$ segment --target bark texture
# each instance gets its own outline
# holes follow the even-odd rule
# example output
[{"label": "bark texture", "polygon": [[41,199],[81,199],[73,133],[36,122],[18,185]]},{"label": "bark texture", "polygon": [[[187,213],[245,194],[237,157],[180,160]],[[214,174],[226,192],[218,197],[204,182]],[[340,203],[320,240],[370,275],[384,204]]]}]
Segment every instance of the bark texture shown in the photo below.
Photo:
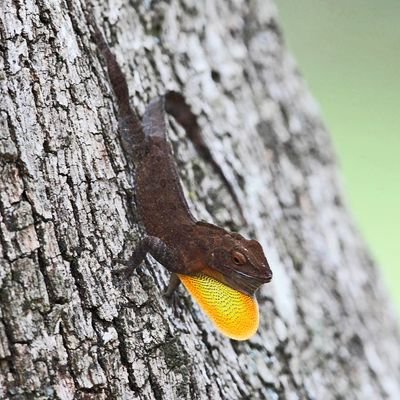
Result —
[{"label": "bark texture", "polygon": [[248,342],[233,342],[219,335],[183,288],[174,308],[160,296],[169,275],[151,259],[127,283],[112,278],[113,258],[129,254],[140,234],[134,204],[134,186],[118,138],[115,104],[103,63],[92,40],[83,14],[88,5],[82,0],[1,1],[0,15],[0,265],[0,398],[9,399],[292,399],[397,399],[400,392],[400,345],[395,319],[377,270],[344,205],[332,146],[317,109],[284,46],[272,2],[264,0],[95,1],[94,13],[129,81],[132,105],[142,114],[148,100],[170,88],[183,92],[194,109],[211,150],[237,192],[249,226],[243,226],[228,191],[177,126],[172,125],[170,135],[188,200],[196,216],[258,238],[265,248],[275,279],[260,291],[261,326],[257,335]]}]

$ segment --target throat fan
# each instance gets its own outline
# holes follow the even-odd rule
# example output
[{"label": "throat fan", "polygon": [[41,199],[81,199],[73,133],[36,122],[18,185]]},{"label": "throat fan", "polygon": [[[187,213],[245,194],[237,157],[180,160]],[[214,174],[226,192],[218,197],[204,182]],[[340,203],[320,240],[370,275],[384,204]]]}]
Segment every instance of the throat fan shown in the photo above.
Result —
[{"label": "throat fan", "polygon": [[230,338],[237,340],[247,340],[256,332],[259,322],[259,316],[257,300],[253,297],[236,290],[213,278],[200,272],[193,275],[187,275],[177,274],[183,284],[215,326],[219,331]]}]

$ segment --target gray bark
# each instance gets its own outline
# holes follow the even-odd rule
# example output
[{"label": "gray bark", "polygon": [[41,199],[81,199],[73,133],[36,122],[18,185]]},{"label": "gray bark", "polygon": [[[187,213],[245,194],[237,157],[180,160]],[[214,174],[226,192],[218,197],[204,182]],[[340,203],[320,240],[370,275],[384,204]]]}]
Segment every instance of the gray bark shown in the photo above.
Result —
[{"label": "gray bark", "polygon": [[84,16],[86,1],[20,1],[2,0],[0,14],[1,53],[0,155],[0,398],[120,399],[360,399],[397,398],[400,391],[400,350],[395,318],[377,270],[346,209],[330,140],[316,107],[285,48],[272,2],[265,0],[177,0],[168,2],[128,1],[95,1],[95,15],[128,79],[132,104],[141,115],[148,100],[168,89],[182,90],[198,116],[202,131],[214,155],[235,188],[249,224],[241,227],[240,216],[227,190],[176,125],[171,126],[170,134],[186,195],[196,217],[227,227],[237,226],[242,234],[256,237],[262,243],[274,273],[273,283],[264,286],[259,295],[261,325],[257,335],[247,342],[233,342],[220,335],[181,287],[175,308],[166,303],[161,295],[169,274],[151,259],[127,283],[112,278],[113,259],[129,254],[141,233],[134,207],[134,186],[118,137],[115,104],[104,65],[90,35]]}]

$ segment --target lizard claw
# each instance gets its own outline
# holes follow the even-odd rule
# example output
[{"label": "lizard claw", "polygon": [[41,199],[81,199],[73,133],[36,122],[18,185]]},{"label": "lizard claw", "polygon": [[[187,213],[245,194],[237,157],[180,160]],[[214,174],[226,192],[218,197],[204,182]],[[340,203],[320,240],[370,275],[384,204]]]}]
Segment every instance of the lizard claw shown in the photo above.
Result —
[{"label": "lizard claw", "polygon": [[177,312],[180,307],[179,306],[179,301],[180,299],[178,295],[176,290],[180,284],[180,281],[177,275],[173,273],[174,274],[171,274],[169,282],[167,287],[163,293],[163,296],[165,300],[173,309],[175,315],[177,315]]},{"label": "lizard claw", "polygon": [[121,259],[122,258],[118,258],[113,260],[115,261],[113,262],[127,266],[130,266],[131,264],[129,260]]},{"label": "lizard claw", "polygon": [[114,261],[125,266],[124,267],[116,268],[113,269],[112,272],[113,275],[122,275],[126,278],[129,278],[132,274],[136,268],[129,260],[117,259]]}]

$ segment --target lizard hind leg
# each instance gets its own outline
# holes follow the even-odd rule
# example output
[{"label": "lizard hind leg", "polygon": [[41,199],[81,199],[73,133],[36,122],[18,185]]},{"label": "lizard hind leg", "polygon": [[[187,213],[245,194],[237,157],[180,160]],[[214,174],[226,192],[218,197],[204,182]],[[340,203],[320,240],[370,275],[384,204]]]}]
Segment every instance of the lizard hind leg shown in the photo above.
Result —
[{"label": "lizard hind leg", "polygon": [[236,205],[242,221],[242,223],[246,224],[246,219],[240,202],[236,192],[235,187],[226,176],[221,167],[214,157],[209,146],[201,134],[199,125],[196,116],[182,94],[175,91],[168,91],[164,96],[164,101],[162,105],[167,113],[174,117],[177,122],[183,127],[187,135],[193,144],[197,151],[207,163],[208,162],[225,185],[233,200]]}]

